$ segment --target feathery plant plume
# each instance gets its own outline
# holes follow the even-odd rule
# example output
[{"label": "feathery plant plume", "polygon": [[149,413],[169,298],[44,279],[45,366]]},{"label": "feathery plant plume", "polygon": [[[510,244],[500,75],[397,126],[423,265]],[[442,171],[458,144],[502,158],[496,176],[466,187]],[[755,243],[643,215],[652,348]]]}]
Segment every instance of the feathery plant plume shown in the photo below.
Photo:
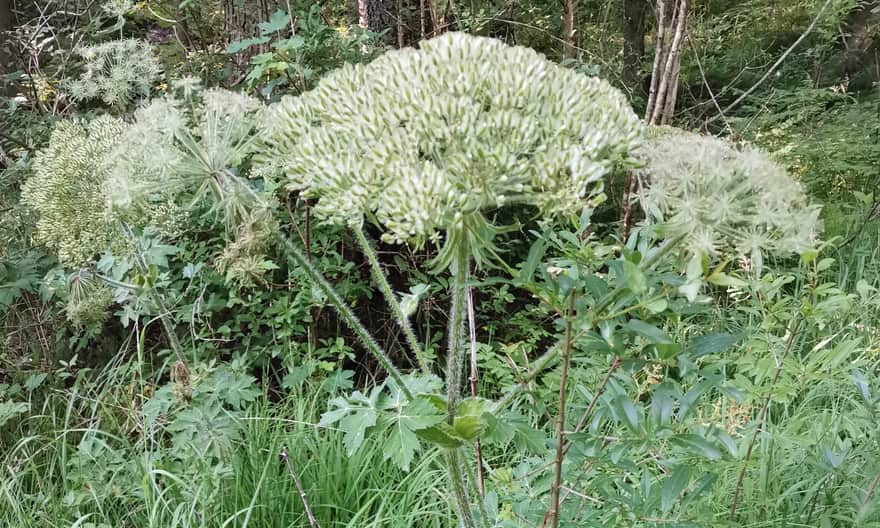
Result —
[{"label": "feathery plant plume", "polygon": [[108,247],[119,234],[115,219],[109,214],[104,194],[105,162],[112,153],[126,125],[120,120],[107,116],[102,116],[90,122],[61,121],[52,132],[48,146],[37,153],[34,162],[34,174],[23,184],[22,201],[38,213],[35,240],[54,251],[62,263],[77,266],[85,264]]},{"label": "feathery plant plume", "polygon": [[69,277],[67,287],[68,302],[65,308],[66,315],[69,321],[79,328],[87,328],[101,325],[109,318],[108,308],[113,301],[112,291],[109,287],[87,270],[78,270]]},{"label": "feathery plant plume", "polygon": [[443,269],[453,261],[452,252],[464,247],[479,264],[492,255],[491,239],[497,230],[484,215],[485,211],[510,204],[533,204],[545,215],[582,209],[589,199],[599,197],[601,179],[616,162],[629,161],[629,152],[640,143],[641,125],[622,94],[605,82],[556,65],[531,49],[507,46],[496,40],[454,32],[422,43],[421,50],[408,49],[390,52],[367,65],[348,65],[324,78],[314,90],[296,97],[287,97],[264,112],[259,135],[262,146],[256,162],[278,169],[289,178],[289,187],[318,199],[313,213],[326,222],[360,226],[365,217],[383,224],[386,242],[423,244],[426,240],[437,241],[445,234],[445,244],[436,264]]},{"label": "feathery plant plume", "polygon": [[84,59],[84,72],[79,78],[69,83],[69,88],[72,98],[77,101],[100,99],[106,104],[112,106],[124,105],[139,97],[147,97],[153,84],[161,70],[149,43],[136,39],[122,39],[104,42],[99,44],[82,46],[76,49],[76,53]]},{"label": "feathery plant plume", "polygon": [[755,269],[760,270],[763,253],[801,253],[814,247],[819,229],[819,207],[811,204],[800,184],[788,175],[784,169],[757,149],[747,146],[739,147],[727,141],[668,128],[651,131],[644,148],[646,165],[641,174],[648,180],[641,193],[641,201],[648,215],[666,226],[672,235],[683,236],[688,247],[694,254],[715,257],[732,254],[750,258]]}]

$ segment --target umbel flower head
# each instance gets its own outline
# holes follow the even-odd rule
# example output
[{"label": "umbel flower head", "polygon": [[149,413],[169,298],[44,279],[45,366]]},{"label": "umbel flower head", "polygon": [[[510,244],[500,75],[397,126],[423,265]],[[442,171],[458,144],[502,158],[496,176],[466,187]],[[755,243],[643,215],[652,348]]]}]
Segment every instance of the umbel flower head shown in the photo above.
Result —
[{"label": "umbel flower head", "polygon": [[118,233],[118,227],[108,213],[105,200],[103,163],[113,151],[125,127],[123,122],[108,116],[102,116],[90,122],[61,121],[53,131],[48,146],[36,154],[34,162],[34,174],[24,183],[21,200],[39,214],[35,239],[55,251],[61,263],[77,265],[84,264],[107,247]]},{"label": "umbel flower head", "polygon": [[127,129],[115,151],[115,159],[107,186],[107,192],[113,205],[125,209],[142,203],[188,195],[195,201],[207,198],[231,226],[252,213],[255,200],[252,188],[234,171],[252,151],[251,137],[260,103],[246,95],[219,89],[203,89],[189,78],[175,83],[182,96],[169,96],[153,100],[150,104],[136,111],[132,125]]},{"label": "umbel flower head", "polygon": [[318,198],[314,213],[327,222],[359,225],[366,216],[384,225],[386,241],[420,243],[446,235],[446,247],[466,245],[480,262],[480,247],[491,241],[493,228],[483,214],[488,210],[510,204],[531,204],[548,214],[582,209],[587,199],[598,195],[601,179],[616,162],[627,160],[629,152],[639,144],[641,125],[622,95],[608,84],[556,65],[529,48],[507,46],[499,41],[456,32],[423,42],[420,50],[408,49],[390,52],[367,65],[347,65],[324,78],[315,89],[297,97],[287,97],[266,110],[258,135],[262,146],[255,160],[288,176],[290,188]]},{"label": "umbel flower head", "polygon": [[786,253],[799,253],[812,248],[819,230],[819,207],[811,204],[799,183],[788,175],[785,170],[757,149],[747,146],[741,147],[718,138],[703,136],[669,128],[651,130],[643,151],[647,166],[641,171],[647,183],[641,194],[641,201],[650,217],[665,223],[671,234],[684,237],[687,245],[695,253],[712,257],[730,253],[751,258],[759,268],[763,252]]},{"label": "umbel flower head", "polygon": [[130,250],[121,230],[123,224],[136,227],[153,225],[164,235],[175,234],[183,218],[180,209],[167,201],[152,201],[124,210],[112,207],[107,196],[108,178],[113,166],[120,159],[117,150],[129,127],[121,120],[105,115],[88,122],[77,120],[61,121],[52,132],[48,146],[37,153],[33,165],[33,174],[23,185],[22,202],[39,214],[34,239],[52,249],[64,265],[84,266],[97,255],[108,249],[121,254]]},{"label": "umbel flower head", "polygon": [[150,46],[146,41],[134,39],[120,39],[93,45],[82,46],[76,49],[76,53],[84,59],[84,72],[79,78],[69,83],[70,95],[77,101],[100,98],[105,104],[113,106],[126,104],[136,98],[148,96],[152,85],[161,70]]}]

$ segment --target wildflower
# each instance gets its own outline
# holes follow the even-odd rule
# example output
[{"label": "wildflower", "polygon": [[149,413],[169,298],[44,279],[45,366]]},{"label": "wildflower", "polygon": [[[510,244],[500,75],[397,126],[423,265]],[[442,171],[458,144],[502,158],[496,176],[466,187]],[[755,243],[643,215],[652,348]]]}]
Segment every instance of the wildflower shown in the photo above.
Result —
[{"label": "wildflower", "polygon": [[78,48],[75,52],[85,60],[84,73],[77,79],[68,83],[72,98],[78,101],[100,98],[105,104],[113,106],[127,103],[136,98],[148,96],[153,83],[158,76],[160,69],[151,47],[147,42],[135,39],[121,39]]},{"label": "wildflower", "polygon": [[267,109],[260,122],[258,164],[272,164],[287,176],[288,186],[318,200],[314,213],[327,223],[360,225],[365,216],[375,219],[385,227],[385,241],[419,244],[445,236],[445,247],[465,243],[478,262],[496,230],[484,216],[484,211],[512,204],[534,205],[546,215],[578,211],[601,192],[600,181],[616,162],[629,162],[629,152],[640,143],[641,125],[622,95],[608,84],[556,65],[529,48],[504,46],[500,41],[457,33],[450,33],[423,43],[420,50],[407,49],[390,52],[367,65],[347,65],[324,78],[315,89],[297,97],[287,97]]},{"label": "wildflower", "polygon": [[741,147],[717,138],[702,136],[666,128],[652,131],[643,151],[646,167],[641,171],[648,183],[641,193],[642,203],[650,218],[665,223],[672,234],[684,237],[687,245],[694,253],[715,256],[727,253],[751,258],[756,269],[760,270],[761,256],[765,253],[799,253],[813,247],[819,230],[819,207],[811,204],[799,183],[788,175],[785,170],[761,152],[751,147]]}]

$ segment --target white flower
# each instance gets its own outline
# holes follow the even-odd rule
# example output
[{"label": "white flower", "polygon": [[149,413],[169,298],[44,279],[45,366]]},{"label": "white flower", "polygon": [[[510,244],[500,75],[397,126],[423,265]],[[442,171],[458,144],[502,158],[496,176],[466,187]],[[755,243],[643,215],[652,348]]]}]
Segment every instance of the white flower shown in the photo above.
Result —
[{"label": "white flower", "polygon": [[332,223],[360,223],[365,215],[374,214],[387,230],[385,239],[419,244],[445,233],[448,240],[485,240],[491,227],[482,215],[485,210],[511,204],[534,204],[547,214],[581,209],[589,198],[598,194],[601,179],[616,162],[625,161],[640,141],[642,127],[621,93],[606,83],[556,65],[529,48],[504,46],[500,41],[457,33],[449,33],[425,42],[419,51],[408,49],[390,52],[367,65],[347,65],[324,78],[313,91],[294,97],[287,97],[267,110],[261,118],[257,164],[280,164],[292,188],[318,198],[315,214]]},{"label": "white flower", "polygon": [[642,153],[646,164],[641,177],[648,183],[639,196],[648,215],[656,220],[665,222],[673,233],[684,237],[688,246],[694,251],[713,256],[728,251],[755,259],[765,252],[802,252],[813,246],[819,229],[819,207],[810,204],[799,183],[788,176],[783,168],[752,147],[741,147],[717,138],[702,136],[666,127],[652,131]]}]

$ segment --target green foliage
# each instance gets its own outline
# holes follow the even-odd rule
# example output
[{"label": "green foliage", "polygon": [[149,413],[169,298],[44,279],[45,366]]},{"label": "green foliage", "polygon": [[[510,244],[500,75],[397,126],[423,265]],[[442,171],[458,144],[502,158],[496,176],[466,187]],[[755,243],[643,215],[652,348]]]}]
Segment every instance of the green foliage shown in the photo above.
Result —
[{"label": "green foliage", "polygon": [[304,91],[313,87],[324,74],[347,63],[366,62],[372,58],[376,49],[378,36],[360,28],[334,28],[326,24],[318,5],[311,5],[307,10],[290,13],[279,9],[265,22],[258,24],[259,35],[229,43],[225,53],[233,55],[245,52],[262,51],[250,56],[250,68],[245,80],[249,89],[257,91],[268,100],[283,90]]}]

